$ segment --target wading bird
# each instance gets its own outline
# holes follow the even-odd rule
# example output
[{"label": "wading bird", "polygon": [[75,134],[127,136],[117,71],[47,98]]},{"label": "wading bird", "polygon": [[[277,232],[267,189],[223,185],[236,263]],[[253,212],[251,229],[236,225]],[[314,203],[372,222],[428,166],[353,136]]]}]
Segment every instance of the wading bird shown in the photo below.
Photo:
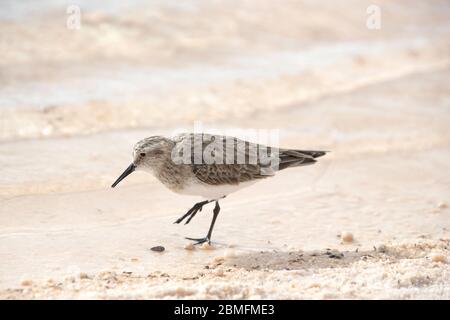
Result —
[{"label": "wading bird", "polygon": [[289,168],[314,164],[317,158],[325,155],[327,151],[318,151],[275,148],[257,144],[231,137],[207,134],[198,134],[186,133],[170,138],[159,136],[148,137],[138,142],[133,148],[133,161],[112,185],[113,189],[122,180],[137,169],[151,173],[169,189],[180,194],[202,196],[205,200],[197,203],[185,214],[174,222],[178,224],[186,219],[185,225],[208,203],[215,202],[212,220],[207,235],[202,238],[186,238],[198,244],[206,242],[210,243],[213,229],[220,210],[219,200],[224,198],[229,194],[263,179],[273,176],[277,171]]}]

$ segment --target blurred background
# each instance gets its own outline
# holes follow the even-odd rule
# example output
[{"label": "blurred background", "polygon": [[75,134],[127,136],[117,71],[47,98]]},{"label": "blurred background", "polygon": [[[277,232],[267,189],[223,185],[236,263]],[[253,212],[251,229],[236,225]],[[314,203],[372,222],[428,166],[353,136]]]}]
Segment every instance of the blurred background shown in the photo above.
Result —
[{"label": "blurred background", "polygon": [[280,249],[286,244],[307,248],[330,248],[337,244],[336,235],[344,229],[354,232],[359,245],[371,248],[378,241],[449,237],[450,219],[448,207],[450,191],[450,0],[405,1],[327,0],[110,0],[0,0],[0,224],[0,285],[14,283],[23,274],[63,272],[69,262],[87,270],[119,264],[119,258],[133,253],[150,266],[178,267],[177,260],[194,267],[200,258],[187,258],[176,249],[157,261],[146,256],[142,248],[156,242],[181,249],[182,235],[202,235],[209,223],[210,215],[200,215],[190,229],[176,229],[171,222],[198,199],[185,199],[167,192],[151,175],[134,174],[113,191],[108,187],[130,162],[133,143],[152,134],[169,134],[181,128],[191,132],[196,121],[208,128],[278,129],[282,146],[333,151],[313,167],[280,173],[279,177],[226,199],[216,235],[222,242],[241,243],[256,250],[269,247]]},{"label": "blurred background", "polygon": [[[332,95],[339,95],[410,74],[443,67],[449,59],[449,1],[363,1],[359,0],[333,1],[290,1],[275,2],[270,0],[220,1],[189,0],[173,1],[152,0],[148,1],[66,1],[60,0],[26,1],[2,0],[0,7],[0,100],[1,124],[0,139],[7,140],[80,134],[139,127],[164,128],[183,125],[191,127],[194,120],[229,126],[282,127],[308,131],[341,130],[335,126],[325,126],[323,122],[333,120],[323,112],[315,117],[309,112],[307,117],[290,117],[298,109],[310,108],[305,105]],[[398,101],[379,96],[366,99],[385,99],[383,107],[394,113],[401,113]],[[379,28],[369,29],[372,13],[370,6],[375,4],[380,10]],[[79,28],[67,27],[78,12],[72,8],[79,8]],[[400,99],[409,99],[406,92]]]},{"label": "blurred background", "polygon": [[[145,1],[66,1],[60,0],[26,1],[3,0],[0,5],[0,141],[49,138],[66,138],[120,130],[141,129],[155,133],[171,133],[176,127],[192,131],[194,121],[199,121],[207,128],[248,128],[281,129],[281,144],[336,150],[345,145],[345,152],[383,150],[399,147],[429,145],[448,138],[447,125],[440,120],[449,116],[448,108],[450,8],[449,1],[363,1],[359,0],[333,1],[284,1],[275,3],[270,0],[223,1],[219,0]],[[6,166],[17,159],[9,152],[9,158],[0,159]],[[12,186],[1,185],[0,189],[17,188],[17,179]],[[138,135],[128,138],[127,143],[134,143]],[[47,182],[47,171],[41,180]]]}]

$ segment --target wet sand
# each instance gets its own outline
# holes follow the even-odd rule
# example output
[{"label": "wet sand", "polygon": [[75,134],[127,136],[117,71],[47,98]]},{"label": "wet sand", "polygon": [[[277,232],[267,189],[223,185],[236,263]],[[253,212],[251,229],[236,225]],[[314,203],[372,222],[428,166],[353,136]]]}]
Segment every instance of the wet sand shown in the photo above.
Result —
[{"label": "wet sand", "polygon": [[[288,4],[272,13],[284,23],[266,22],[270,4],[247,2],[248,9],[236,14],[231,23],[222,13],[201,2],[196,9],[168,9],[154,4],[146,15],[129,11],[90,14],[80,33],[70,33],[78,55],[56,43],[68,31],[57,28],[55,19],[34,19],[28,27],[15,20],[0,20],[0,30],[11,30],[2,49],[0,103],[1,130],[0,135],[0,297],[9,299],[50,298],[128,299],[137,298],[219,298],[330,299],[353,298],[450,299],[449,231],[450,227],[450,129],[450,76],[448,2],[440,1],[414,9],[385,5],[385,26],[377,34],[360,27],[359,8],[364,13],[366,8],[349,0],[346,8],[333,8],[349,18],[323,31],[330,15],[312,4]],[[186,226],[172,223],[200,198],[174,195],[148,174],[135,173],[116,189],[108,187],[129,163],[132,145],[139,139],[154,134],[170,134],[182,128],[192,130],[194,121],[201,121],[206,128],[230,128],[279,129],[281,146],[332,150],[314,166],[288,170],[226,198],[214,232],[212,248],[187,250],[185,236],[203,236],[209,225],[212,208],[206,207]],[[206,21],[193,19],[206,13],[217,20],[217,29],[204,31]],[[149,54],[127,45],[125,34],[137,38]],[[297,18],[288,12],[301,8],[307,17],[293,33]],[[151,28],[147,15],[164,20],[167,29]],[[104,42],[85,49],[82,43],[101,34]],[[46,30],[44,46],[37,46],[32,33]],[[58,54],[46,62],[44,48],[59,48]],[[343,243],[339,235],[346,230],[354,235],[354,242]],[[176,46],[166,56],[154,48]],[[166,247],[162,254],[148,250],[157,244]],[[53,10],[44,10],[49,17],[58,17]],[[28,46],[37,49],[32,54],[24,49]],[[119,51],[116,41],[128,49]],[[156,36],[149,41],[147,31]]]}]

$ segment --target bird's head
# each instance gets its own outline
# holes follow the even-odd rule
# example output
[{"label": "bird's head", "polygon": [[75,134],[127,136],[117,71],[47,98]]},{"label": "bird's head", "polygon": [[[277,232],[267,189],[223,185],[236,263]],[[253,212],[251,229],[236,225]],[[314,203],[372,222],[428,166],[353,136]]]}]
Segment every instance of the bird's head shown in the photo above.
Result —
[{"label": "bird's head", "polygon": [[153,172],[154,168],[158,167],[166,161],[170,159],[171,151],[173,142],[166,138],[159,136],[151,136],[140,141],[133,147],[133,161],[112,185],[113,188],[122,180],[134,171],[139,170],[148,171]]}]

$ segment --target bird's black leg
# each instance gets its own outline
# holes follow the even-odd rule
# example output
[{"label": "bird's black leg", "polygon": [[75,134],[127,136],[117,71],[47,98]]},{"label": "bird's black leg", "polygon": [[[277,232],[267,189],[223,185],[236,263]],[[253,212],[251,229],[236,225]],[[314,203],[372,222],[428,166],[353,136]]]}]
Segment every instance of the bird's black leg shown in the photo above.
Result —
[{"label": "bird's black leg", "polygon": [[215,223],[215,222],[220,211],[220,208],[219,203],[217,200],[213,212],[213,216],[209,230],[207,236],[203,238],[187,238],[185,239],[196,241],[195,245],[196,244],[201,244],[205,242],[211,243],[211,239],[212,233]]},{"label": "bird's black leg", "polygon": [[196,215],[197,212],[202,210],[203,206],[215,200],[207,200],[195,204],[188,212],[174,222],[175,223],[179,224],[181,222],[186,218],[189,217],[185,224],[188,224],[192,218]]}]

